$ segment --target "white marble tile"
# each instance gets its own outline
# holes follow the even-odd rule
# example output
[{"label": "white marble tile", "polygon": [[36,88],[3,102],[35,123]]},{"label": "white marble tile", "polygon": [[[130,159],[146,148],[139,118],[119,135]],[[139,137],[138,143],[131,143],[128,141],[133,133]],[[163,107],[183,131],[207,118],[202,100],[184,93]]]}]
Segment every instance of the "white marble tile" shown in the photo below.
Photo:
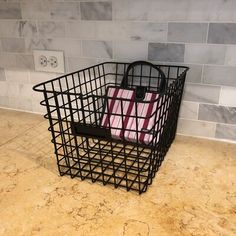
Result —
[{"label": "white marble tile", "polygon": [[68,63],[68,67],[70,72],[75,71],[76,71],[86,68],[90,66],[92,66],[96,64],[98,64],[98,60],[96,59],[89,58],[91,59],[74,57],[69,57],[68,59],[67,57]]},{"label": "white marble tile", "polygon": [[7,96],[10,97],[19,97],[20,93],[19,86],[19,84],[15,82],[13,84],[13,82],[11,83],[7,83]]},{"label": "white marble tile", "polygon": [[[97,35],[97,29],[96,22],[82,21],[69,21],[65,23],[66,31],[66,36],[71,38],[86,39],[92,39],[99,38]],[[106,28],[106,23],[103,22],[105,26]]]},{"label": "white marble tile", "polygon": [[177,133],[182,134],[194,136],[209,137],[215,137],[215,134],[216,124],[202,121],[189,120],[185,119],[179,119],[178,123],[177,132]]},{"label": "white marble tile", "polygon": [[114,58],[120,60],[124,59],[129,60],[147,60],[148,47],[148,43],[146,42],[139,42],[121,41],[116,41],[114,47]]},{"label": "white marble tile", "polygon": [[[137,40],[146,41],[159,42],[157,41],[163,42],[167,40],[167,24],[165,23],[147,22],[130,22],[128,25],[127,23],[128,27],[126,33],[127,35],[125,39]],[[122,31],[122,30],[123,29],[119,30]],[[118,32],[119,34],[121,33],[119,32]],[[123,25],[125,24],[124,22]]]},{"label": "white marble tile", "polygon": [[111,58],[113,57],[112,42],[110,41],[105,41],[87,40],[83,40],[82,43],[83,56],[87,57],[102,58]]},{"label": "white marble tile", "polygon": [[220,87],[218,86],[203,85],[197,84],[186,84],[184,88],[184,90],[183,99],[187,101],[199,102],[210,103],[218,104],[219,100],[220,91]]},{"label": "white marble tile", "polygon": [[71,37],[75,37],[81,39],[87,39],[110,40],[129,40],[152,41],[166,41],[167,35],[167,23],[143,22],[135,22],[113,21],[96,21],[91,22],[85,21],[80,22],[78,21],[70,21],[66,23],[66,36]]},{"label": "white marble tile", "polygon": [[65,24],[64,22],[54,21],[40,21],[39,23],[38,21],[38,25],[39,35],[41,37],[47,38],[54,37],[65,37]]},{"label": "white marble tile", "polygon": [[23,98],[9,97],[9,107],[16,109],[27,111],[32,111],[32,102],[30,98]]},{"label": "white marble tile", "polygon": [[225,65],[236,66],[236,46],[231,46],[233,45],[229,46],[229,44],[226,48],[225,61]]},{"label": "white marble tile", "polygon": [[202,65],[186,64],[186,66],[188,66],[190,68],[188,72],[187,71],[187,76],[186,81],[188,82],[197,83],[201,83],[202,71],[203,67]]},{"label": "white marble tile", "polygon": [[197,43],[202,43],[206,42],[206,38],[208,25],[207,23],[181,23],[175,22],[177,23],[171,23],[171,21],[168,25],[168,41],[171,42],[178,42]]},{"label": "white marble tile", "polygon": [[9,107],[9,100],[8,96],[4,96],[0,95],[0,106],[3,107]]},{"label": "white marble tile", "polygon": [[202,0],[198,1],[192,0],[183,0],[176,2],[176,0],[158,0],[160,1],[152,0],[148,0],[148,4],[146,0],[136,0],[134,5],[134,0],[114,0],[113,3],[114,18],[118,20],[144,20],[167,21],[211,21],[230,21],[235,18],[236,5],[234,0],[210,0],[206,1]]},{"label": "white marble tile", "polygon": [[15,54],[1,53],[0,56],[0,67],[8,69],[12,69],[27,70],[33,70],[34,68],[33,56],[32,55],[24,54]]},{"label": "white marble tile", "polygon": [[47,0],[25,0],[21,0],[21,5],[22,17],[26,19],[34,19],[45,20],[50,19],[51,16],[50,15],[51,1]]},{"label": "white marble tile", "polygon": [[225,106],[236,107],[236,87],[221,87],[221,90],[219,102],[220,104]]},{"label": "white marble tile", "polygon": [[22,38],[3,38],[1,39],[2,51],[7,52],[25,52],[25,40]]},{"label": "white marble tile", "polygon": [[180,112],[179,116],[182,118],[191,119],[197,119],[198,117],[198,111],[199,105],[198,103],[182,101],[181,105]]},{"label": "white marble tile", "polygon": [[236,86],[236,81],[235,77],[236,73],[236,69],[235,67],[221,66],[204,66],[203,75],[203,82],[207,84],[221,85],[230,86]]},{"label": "white marble tile", "polygon": [[186,44],[185,47],[185,52],[184,61],[187,63],[191,63],[210,64],[224,64],[226,47],[222,45],[214,45],[194,44]]},{"label": "white marble tile", "polygon": [[58,75],[54,73],[38,72],[34,71],[30,71],[30,80],[31,84],[35,85],[36,84],[44,82],[48,80],[50,80],[54,78],[58,77]]},{"label": "white marble tile", "polygon": [[44,99],[37,99],[39,100],[32,99],[32,111],[38,113],[42,114],[46,114],[47,112],[46,107],[45,107],[41,105],[40,106],[40,101]]},{"label": "white marble tile", "polygon": [[33,87],[32,84],[19,84],[19,94],[21,98],[32,98],[33,95],[34,97],[34,93],[35,93],[32,88]]},{"label": "white marble tile", "polygon": [[32,52],[32,50],[38,49],[49,50],[53,50],[64,51],[66,57],[67,56],[80,56],[82,53],[81,45],[81,41],[80,40],[64,38],[45,39],[43,38],[27,38],[26,40],[25,38],[26,46],[26,50],[30,52]]},{"label": "white marble tile", "polygon": [[5,70],[6,78],[6,79],[8,82],[25,83],[29,83],[30,81],[29,75],[29,71],[12,70]]},{"label": "white marble tile", "polygon": [[6,81],[0,81],[0,95],[3,96],[7,96],[7,87],[8,85]]},{"label": "white marble tile", "polygon": [[233,0],[227,0],[229,1],[221,0],[211,0],[211,2],[209,2],[209,15],[208,19],[211,21],[225,22],[226,21],[235,21],[236,19],[236,2]]},{"label": "white marble tile", "polygon": [[35,23],[35,21],[21,20],[22,21],[14,20],[9,21],[5,20],[0,20],[0,33],[1,37],[32,37],[37,35],[36,21]]},{"label": "white marble tile", "polygon": [[167,37],[167,24],[165,23],[147,22],[134,22],[118,21],[114,21],[112,22],[96,22],[96,26],[97,32],[96,37],[103,39],[108,38],[112,40],[124,40],[151,41],[155,42],[156,41],[166,41]]}]

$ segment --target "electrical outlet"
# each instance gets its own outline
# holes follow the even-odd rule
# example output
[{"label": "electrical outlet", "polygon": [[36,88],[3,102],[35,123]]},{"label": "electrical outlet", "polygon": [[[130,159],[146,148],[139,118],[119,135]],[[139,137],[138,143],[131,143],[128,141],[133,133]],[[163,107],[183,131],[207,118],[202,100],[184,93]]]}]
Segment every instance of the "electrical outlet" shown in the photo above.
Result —
[{"label": "electrical outlet", "polygon": [[63,51],[57,51],[39,50],[34,50],[33,52],[34,58],[35,70],[38,71],[51,72],[60,73],[64,73],[65,71],[64,60],[64,56]]}]

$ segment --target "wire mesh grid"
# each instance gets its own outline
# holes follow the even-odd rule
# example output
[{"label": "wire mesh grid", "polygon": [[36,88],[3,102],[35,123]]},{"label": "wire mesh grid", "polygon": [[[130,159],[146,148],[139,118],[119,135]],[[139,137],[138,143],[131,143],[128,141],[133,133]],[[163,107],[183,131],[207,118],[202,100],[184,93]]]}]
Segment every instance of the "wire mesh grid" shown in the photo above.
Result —
[{"label": "wire mesh grid", "polygon": [[[163,91],[160,91],[162,80],[160,72],[145,64],[134,67],[127,73],[128,63],[122,63],[110,62],[108,63],[102,63],[34,86],[34,90],[44,93],[44,100],[40,103],[48,109],[45,116],[49,121],[49,131],[51,132],[60,175],[70,175],[72,178],[80,176],[81,180],[89,179],[93,182],[99,181],[105,185],[110,184],[116,187],[123,187],[127,190],[136,190],[141,194],[147,190],[148,185],[150,185],[164,158],[167,151],[175,137],[178,116],[185,78],[188,68],[181,66],[172,66],[162,65],[157,67],[164,73],[165,81]],[[109,96],[108,89],[112,87],[124,87],[124,75],[126,73],[125,88],[130,89],[136,92],[138,87],[145,88],[145,93],[149,92],[157,95],[154,100],[145,101],[137,98],[133,98],[133,114],[122,113],[118,114],[109,109],[109,105],[114,99],[119,102],[120,110],[123,111],[126,102],[131,100],[121,97]],[[138,108],[142,103],[143,105],[151,103],[156,104],[155,108],[148,116],[141,117]],[[104,116],[111,117],[119,116],[121,121],[120,127],[112,127],[111,123],[109,119],[106,127],[103,126],[102,121]],[[148,118],[154,120],[152,127],[145,132],[137,128],[141,121]],[[123,126],[127,117],[133,120],[136,125],[135,130]],[[149,142],[140,142],[139,135],[149,135],[150,139]],[[124,134],[134,132],[134,139],[129,141]],[[111,131],[120,132],[119,138],[113,136]]]}]

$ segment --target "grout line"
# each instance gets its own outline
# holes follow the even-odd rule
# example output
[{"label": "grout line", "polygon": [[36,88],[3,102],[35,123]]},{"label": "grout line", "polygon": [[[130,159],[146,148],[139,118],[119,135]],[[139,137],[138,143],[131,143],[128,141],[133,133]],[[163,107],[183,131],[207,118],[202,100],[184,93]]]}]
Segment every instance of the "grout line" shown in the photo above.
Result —
[{"label": "grout line", "polygon": [[208,44],[207,42],[208,42],[209,29],[210,23],[208,23],[207,28],[206,38],[205,43]]},{"label": "grout line", "polygon": [[201,81],[200,79],[201,83],[201,84],[205,84],[203,79],[205,66],[203,63],[201,73]]},{"label": "grout line", "polygon": [[236,141],[229,139],[221,139],[214,137],[199,136],[195,136],[187,134],[177,132],[177,135],[188,137],[203,139],[214,141],[224,142],[225,143],[236,144]]},{"label": "grout line", "polygon": [[200,106],[200,102],[198,102],[197,105],[197,115],[196,113],[197,117],[197,120],[199,120],[199,112]]},{"label": "grout line", "polygon": [[222,85],[220,88],[219,98],[218,105],[221,106],[223,105],[220,103],[222,92]]}]

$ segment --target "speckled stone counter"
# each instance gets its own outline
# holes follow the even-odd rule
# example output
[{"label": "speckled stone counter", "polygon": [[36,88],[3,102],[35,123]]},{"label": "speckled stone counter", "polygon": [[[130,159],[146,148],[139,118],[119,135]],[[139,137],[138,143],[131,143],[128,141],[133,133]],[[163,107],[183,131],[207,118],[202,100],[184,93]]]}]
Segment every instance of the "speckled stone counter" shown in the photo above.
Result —
[{"label": "speckled stone counter", "polygon": [[115,189],[110,186],[102,186],[98,183],[92,184],[90,182],[58,176],[56,163],[54,158],[53,147],[50,141],[50,134],[47,130],[48,123],[41,116],[20,112],[0,109],[0,231],[0,235],[44,235],[114,236],[126,236],[199,235],[226,235],[236,235],[236,144],[232,144],[188,137],[178,136],[171,147],[161,167],[148,191],[140,196],[133,192],[127,192],[122,189]]}]

